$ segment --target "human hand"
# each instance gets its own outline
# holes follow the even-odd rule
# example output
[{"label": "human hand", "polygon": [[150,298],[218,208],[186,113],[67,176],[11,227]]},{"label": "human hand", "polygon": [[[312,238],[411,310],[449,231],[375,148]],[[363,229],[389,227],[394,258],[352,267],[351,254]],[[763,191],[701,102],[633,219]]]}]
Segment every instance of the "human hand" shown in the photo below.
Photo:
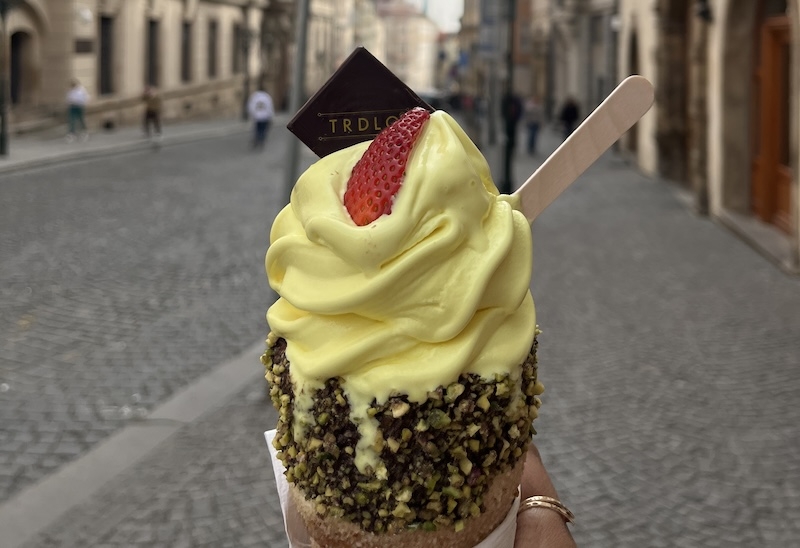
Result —
[{"label": "human hand", "polygon": [[[564,519],[558,512],[547,508],[532,508],[521,511],[517,517],[515,548],[577,548],[575,543]],[[558,499],[558,495],[544,466],[537,448],[531,443],[527,452],[525,465],[521,483],[521,501],[532,496],[541,495]]]}]

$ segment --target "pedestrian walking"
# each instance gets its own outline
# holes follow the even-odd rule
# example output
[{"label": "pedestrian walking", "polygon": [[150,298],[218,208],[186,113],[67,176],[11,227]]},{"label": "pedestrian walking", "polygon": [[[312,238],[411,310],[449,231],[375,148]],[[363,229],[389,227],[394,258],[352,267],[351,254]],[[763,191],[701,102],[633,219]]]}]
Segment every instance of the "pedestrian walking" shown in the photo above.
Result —
[{"label": "pedestrian walking", "polygon": [[538,134],[540,129],[543,115],[541,103],[536,95],[528,98],[524,106],[524,119],[527,130],[527,151],[529,155],[535,155]]},{"label": "pedestrian walking", "polygon": [[523,114],[523,104],[521,98],[509,90],[504,95],[501,102],[501,114],[503,119],[506,139],[504,151],[504,168],[503,175],[498,188],[502,194],[511,194],[513,191],[513,185],[512,160],[515,149],[519,122],[522,118]]},{"label": "pedestrian walking", "polygon": [[501,110],[507,142],[510,143],[512,149],[515,147],[517,134],[518,123],[522,119],[523,111],[523,105],[521,99],[515,93],[507,92],[503,97],[501,101]]},{"label": "pedestrian walking", "polygon": [[576,100],[572,97],[568,97],[561,109],[559,119],[562,125],[563,133],[565,139],[570,136],[575,129],[579,116],[579,108]]},{"label": "pedestrian walking", "polygon": [[142,96],[142,99],[145,105],[145,109],[143,121],[143,126],[145,137],[149,139],[151,136],[151,126],[157,139],[160,138],[162,132],[161,123],[162,101],[161,96],[156,88],[152,86],[147,86]]},{"label": "pedestrian walking", "polygon": [[85,109],[90,97],[84,86],[82,86],[78,80],[72,80],[70,89],[67,94],[66,98],[67,104],[68,130],[67,137],[68,142],[73,142],[78,135],[82,141],[88,140],[88,135],[85,120]]},{"label": "pedestrian walking", "polygon": [[252,93],[248,101],[248,111],[249,115],[254,122],[254,129],[252,145],[253,149],[263,150],[274,113],[273,101],[270,95],[260,88]]}]

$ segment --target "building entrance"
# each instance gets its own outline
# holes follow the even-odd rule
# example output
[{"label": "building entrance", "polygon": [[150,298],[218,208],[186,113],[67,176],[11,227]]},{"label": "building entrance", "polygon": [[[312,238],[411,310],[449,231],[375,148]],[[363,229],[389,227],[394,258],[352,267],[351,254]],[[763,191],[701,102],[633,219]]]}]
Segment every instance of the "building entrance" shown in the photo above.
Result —
[{"label": "building entrance", "polygon": [[34,81],[33,75],[35,70],[34,63],[33,38],[29,33],[22,31],[12,33],[10,41],[10,65],[9,69],[10,83],[9,88],[11,104],[16,105],[29,104],[32,100]]},{"label": "building entrance", "polygon": [[787,233],[791,232],[791,215],[790,211],[792,174],[790,164],[790,77],[791,25],[789,17],[785,15],[785,2],[762,2],[760,15],[756,29],[756,54],[753,79],[753,120],[751,205],[754,214],[763,221],[773,224]]}]

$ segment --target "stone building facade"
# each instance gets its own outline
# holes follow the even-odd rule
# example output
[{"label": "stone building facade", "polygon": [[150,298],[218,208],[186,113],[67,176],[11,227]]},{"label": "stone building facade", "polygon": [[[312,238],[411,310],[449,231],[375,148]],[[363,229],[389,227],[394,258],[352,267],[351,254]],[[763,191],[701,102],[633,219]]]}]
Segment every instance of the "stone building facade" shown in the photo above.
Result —
[{"label": "stone building facade", "polygon": [[309,10],[305,82],[305,96],[309,97],[319,89],[357,46],[364,46],[370,53],[383,62],[387,63],[386,40],[387,31],[385,22],[379,15],[375,0],[311,0]]},{"label": "stone building facade", "polygon": [[[555,115],[559,105],[568,97],[576,99],[584,114],[589,112],[607,96],[616,84],[617,72],[617,0],[518,0],[513,18],[513,84],[515,93],[522,96],[536,95],[543,101],[550,116]],[[487,39],[487,30],[483,24],[487,13],[500,18],[499,47],[503,52],[494,60],[503,64],[508,29],[507,14],[497,5],[484,0],[466,0],[461,31],[462,49],[469,48],[472,74],[465,75],[465,80],[475,80],[476,84],[470,87],[480,90],[479,81],[484,84],[489,72],[485,60],[480,57],[480,49]]]},{"label": "stone building facade", "polygon": [[800,0],[660,0],[651,4],[630,0],[621,0],[619,58],[620,76],[635,73],[646,75],[656,86],[656,104],[623,143],[643,170],[686,186],[698,211],[711,215],[790,271],[800,271],[800,200],[798,196],[798,158],[800,154],[798,135],[798,109],[800,105],[800,52],[796,36],[800,28]]},{"label": "stone building facade", "polygon": [[556,117],[558,108],[569,96],[577,101],[582,116],[588,115],[613,89],[617,80],[616,59],[616,24],[617,2],[613,0],[564,0],[558,3],[547,0],[532,0],[534,14],[531,21],[532,31],[539,54],[538,59],[533,61],[545,85],[539,84],[535,90],[546,99],[548,113]]},{"label": "stone building facade", "polygon": [[480,61],[480,44],[481,22],[480,0],[464,0],[464,10],[460,22],[460,28],[458,34],[459,46],[464,62],[460,69],[459,80],[461,93],[470,99],[479,95],[484,86],[485,68]]},{"label": "stone building facade", "polygon": [[146,85],[155,85],[163,94],[165,119],[228,114],[233,115],[241,111],[244,98],[262,72],[259,38],[266,0],[25,0],[10,11],[8,21],[11,131],[33,130],[61,123],[66,92],[72,79],[80,81],[92,95],[86,118],[91,127],[138,123],[142,110],[141,95]]},{"label": "stone building facade", "polygon": [[[533,93],[542,96],[549,116],[557,116],[558,106],[568,95],[578,99],[582,116],[589,114],[627,74],[641,74],[655,84],[656,98],[653,108],[621,139],[618,147],[629,155],[642,171],[674,182],[685,190],[697,210],[724,224],[789,271],[800,272],[800,201],[798,183],[800,88],[800,0],[518,0],[514,25],[518,36],[514,51],[515,91],[519,94]],[[461,49],[469,54],[470,65],[461,77],[465,89],[486,97],[487,81],[495,77],[478,55],[487,30],[482,17],[489,0],[466,0],[461,32]]]},{"label": "stone building facade", "polygon": [[408,85],[418,91],[431,90],[436,80],[439,30],[435,23],[421,13],[419,9],[403,0],[311,0],[308,24],[308,35],[304,95],[308,98],[319,89],[357,46],[363,46]]},{"label": "stone building facade", "polygon": [[438,49],[439,30],[437,25],[416,7],[401,0],[378,0],[377,5],[379,15],[384,23],[386,31],[386,65],[411,88],[420,93],[432,90],[435,85]]},{"label": "stone building facade", "polygon": [[260,74],[259,78],[263,81],[265,89],[272,95],[276,108],[282,110],[287,109],[291,78],[291,66],[294,49],[295,19],[295,0],[268,0],[262,10],[259,46],[261,56],[260,61]]}]

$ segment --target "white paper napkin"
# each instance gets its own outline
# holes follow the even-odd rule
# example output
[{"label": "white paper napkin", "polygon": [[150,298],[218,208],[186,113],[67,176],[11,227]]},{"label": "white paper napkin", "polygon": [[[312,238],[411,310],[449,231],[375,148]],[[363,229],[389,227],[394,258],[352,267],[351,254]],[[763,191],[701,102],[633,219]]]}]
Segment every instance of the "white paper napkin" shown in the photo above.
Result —
[{"label": "white paper napkin", "polygon": [[[277,457],[277,453],[272,443],[276,433],[273,429],[264,433],[269,450],[273,469],[275,476],[277,489],[283,514],[286,533],[291,548],[311,548],[309,536],[302,519],[289,498],[288,492],[289,486],[284,475],[284,467],[282,463]],[[513,548],[515,540],[516,528],[516,517],[520,499],[519,494],[515,499],[509,512],[504,520],[490,535],[473,548]]]}]

